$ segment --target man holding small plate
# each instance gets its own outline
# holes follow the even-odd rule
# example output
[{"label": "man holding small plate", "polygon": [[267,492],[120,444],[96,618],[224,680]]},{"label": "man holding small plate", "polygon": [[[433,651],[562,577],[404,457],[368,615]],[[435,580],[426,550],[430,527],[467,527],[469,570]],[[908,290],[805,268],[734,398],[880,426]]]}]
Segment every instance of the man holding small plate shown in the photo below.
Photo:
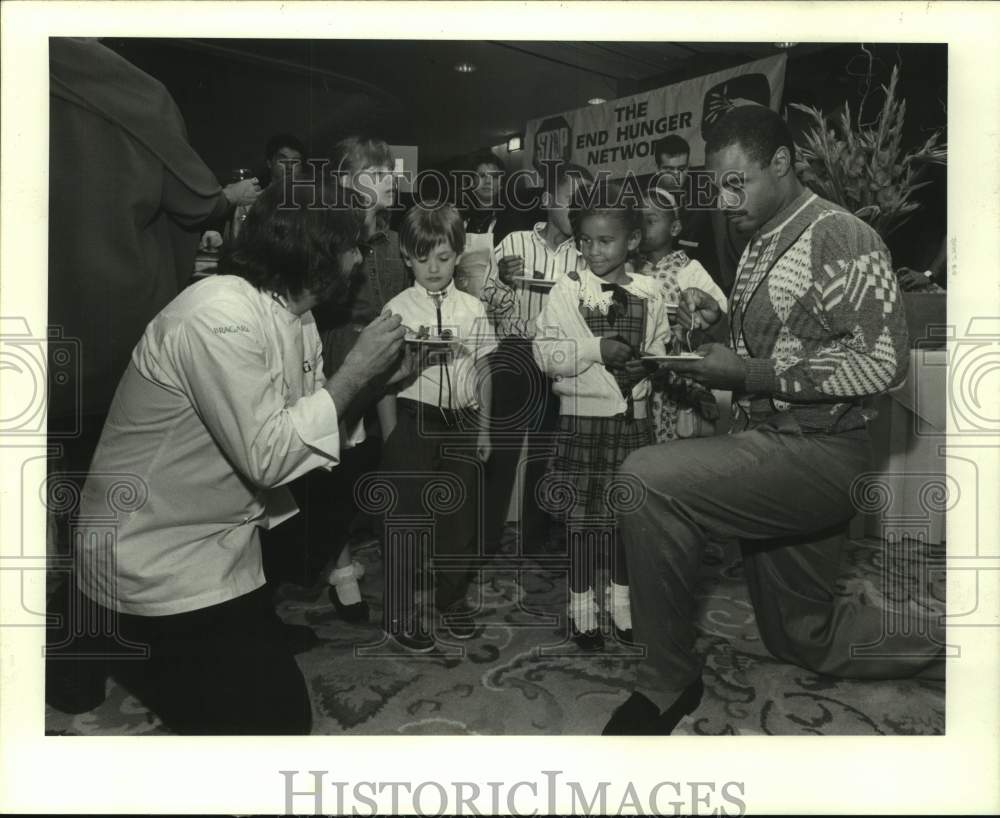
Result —
[{"label": "man holding small plate", "polygon": [[[734,420],[731,435],[666,442],[633,452],[620,469],[638,476],[647,490],[639,509],[620,516],[630,578],[634,640],[646,649],[632,696],[614,712],[603,734],[669,734],[681,719],[698,708],[703,694],[702,661],[695,651],[698,570],[706,542],[717,537],[740,539],[745,575],[763,643],[776,658],[822,674],[851,678],[887,679],[919,675],[942,679],[943,626],[924,620],[902,629],[886,629],[887,611],[835,592],[847,526],[855,511],[852,495],[857,478],[871,468],[871,445],[867,428],[872,401],[902,381],[907,370],[909,351],[904,311],[888,252],[879,236],[858,218],[807,190],[795,176],[795,145],[781,116],[764,106],[750,105],[732,109],[709,132],[705,151],[708,168],[715,173],[726,215],[736,229],[750,236],[729,302],[731,346],[711,342],[698,347],[699,358],[663,360],[660,364],[711,389],[733,391]],[[719,305],[705,293],[683,290],[677,320],[711,326],[722,316]]]}]

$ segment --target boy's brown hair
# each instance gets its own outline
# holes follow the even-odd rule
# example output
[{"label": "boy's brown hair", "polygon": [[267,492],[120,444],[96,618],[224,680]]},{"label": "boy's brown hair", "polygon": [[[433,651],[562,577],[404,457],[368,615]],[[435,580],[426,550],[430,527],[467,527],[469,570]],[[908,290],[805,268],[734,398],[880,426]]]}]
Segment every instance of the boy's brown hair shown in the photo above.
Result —
[{"label": "boy's brown hair", "polygon": [[410,258],[419,258],[427,255],[442,242],[446,242],[457,255],[463,252],[465,244],[465,233],[462,217],[452,205],[445,203],[418,204],[408,210],[404,216],[399,230],[400,251]]}]

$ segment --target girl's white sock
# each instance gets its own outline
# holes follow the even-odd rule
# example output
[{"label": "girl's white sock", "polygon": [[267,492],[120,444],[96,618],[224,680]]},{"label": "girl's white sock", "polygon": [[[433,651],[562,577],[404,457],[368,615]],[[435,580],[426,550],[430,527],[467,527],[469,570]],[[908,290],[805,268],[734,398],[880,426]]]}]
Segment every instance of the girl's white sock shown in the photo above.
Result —
[{"label": "girl's white sock", "polygon": [[570,590],[569,595],[570,599],[568,611],[578,630],[584,633],[598,628],[598,614],[596,602],[592,587],[583,592],[575,592]]},{"label": "girl's white sock", "polygon": [[337,596],[344,605],[352,605],[362,602],[362,597],[353,566],[349,566],[332,570],[329,575],[328,582],[336,588]]},{"label": "girl's white sock", "polygon": [[630,591],[628,585],[621,585],[611,582],[608,587],[607,594],[611,601],[612,617],[615,625],[621,630],[630,630],[632,626],[630,603]]}]

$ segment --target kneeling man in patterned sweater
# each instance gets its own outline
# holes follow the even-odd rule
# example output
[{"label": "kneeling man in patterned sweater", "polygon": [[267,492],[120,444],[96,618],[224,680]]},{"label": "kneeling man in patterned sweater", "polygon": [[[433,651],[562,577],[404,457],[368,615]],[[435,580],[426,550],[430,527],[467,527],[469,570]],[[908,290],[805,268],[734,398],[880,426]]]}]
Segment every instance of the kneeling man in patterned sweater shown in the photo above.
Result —
[{"label": "kneeling man in patterned sweater", "polygon": [[[702,662],[695,652],[696,583],[705,543],[712,538],[739,538],[744,570],[763,643],[777,658],[820,673],[853,678],[943,677],[943,624],[924,621],[903,629],[887,628],[884,610],[834,595],[847,524],[854,513],[850,488],[858,476],[871,468],[871,446],[867,428],[873,400],[904,380],[910,358],[905,315],[887,248],[874,230],[842,208],[811,193],[795,178],[795,145],[781,116],[762,106],[744,106],[728,112],[709,133],[705,157],[735,228],[752,237],[741,259],[729,305],[732,345],[709,344],[699,350],[705,358],[664,364],[712,389],[733,390],[734,424],[730,436],[668,442],[634,451],[621,468],[640,477],[648,491],[641,507],[621,518],[632,590],[634,640],[646,648],[633,695],[615,711],[604,734],[669,734],[683,716],[696,710],[702,697]],[[720,318],[720,306],[706,293],[691,289],[681,295],[680,320],[708,326]]]}]

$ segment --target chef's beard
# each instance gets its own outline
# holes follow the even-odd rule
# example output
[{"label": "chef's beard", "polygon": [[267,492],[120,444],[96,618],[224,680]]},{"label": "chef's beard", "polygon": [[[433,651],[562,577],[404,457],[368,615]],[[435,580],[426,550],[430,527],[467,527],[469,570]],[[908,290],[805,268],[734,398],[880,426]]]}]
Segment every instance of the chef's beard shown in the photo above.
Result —
[{"label": "chef's beard", "polygon": [[347,305],[354,299],[365,279],[363,262],[359,262],[348,271],[329,276],[312,291],[317,294],[319,303],[335,307],[342,307]]}]

